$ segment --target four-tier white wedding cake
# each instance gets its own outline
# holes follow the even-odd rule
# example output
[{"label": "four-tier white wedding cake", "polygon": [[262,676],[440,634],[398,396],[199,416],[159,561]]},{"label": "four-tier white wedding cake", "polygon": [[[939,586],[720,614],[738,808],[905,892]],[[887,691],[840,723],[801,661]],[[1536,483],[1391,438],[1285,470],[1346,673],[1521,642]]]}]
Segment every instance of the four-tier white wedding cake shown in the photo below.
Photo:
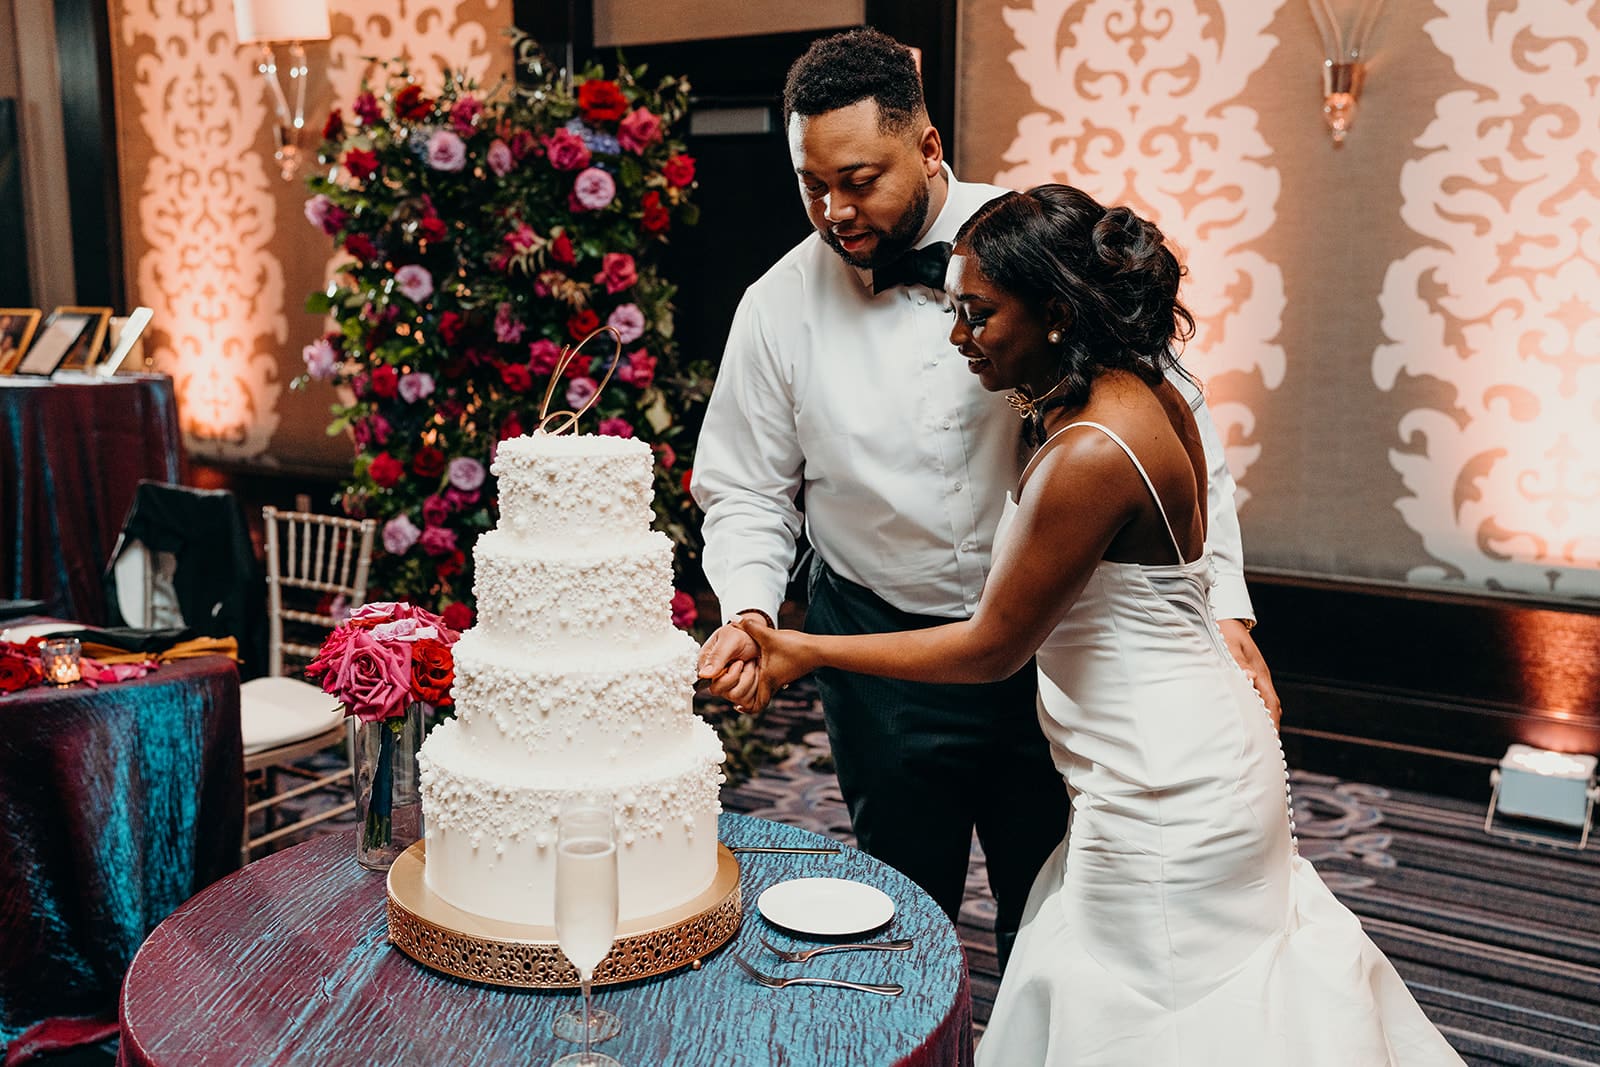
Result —
[{"label": "four-tier white wedding cake", "polygon": [[608,794],[615,806],[621,919],[649,916],[685,903],[707,888],[715,875],[721,746],[712,728],[692,712],[697,645],[671,622],[672,546],[666,535],[652,530],[653,454],[639,439],[536,433],[502,442],[492,468],[498,480],[500,525],[477,540],[474,552],[478,623],[455,644],[454,719],[435,727],[418,755],[426,831],[425,884],[445,901],[465,911],[498,920],[544,926],[552,925],[558,813],[576,795]]}]

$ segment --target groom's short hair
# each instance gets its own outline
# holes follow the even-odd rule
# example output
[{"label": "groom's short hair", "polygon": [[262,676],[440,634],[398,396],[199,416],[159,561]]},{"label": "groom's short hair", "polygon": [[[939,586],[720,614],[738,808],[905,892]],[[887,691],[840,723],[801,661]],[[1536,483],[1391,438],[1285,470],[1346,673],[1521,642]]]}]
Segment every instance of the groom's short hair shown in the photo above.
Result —
[{"label": "groom's short hair", "polygon": [[878,105],[880,129],[887,133],[901,132],[925,116],[926,111],[920,76],[914,56],[910,48],[872,27],[862,27],[815,41],[789,69],[783,97],[783,122],[787,129],[791,115],[812,116],[843,108],[869,98]]}]

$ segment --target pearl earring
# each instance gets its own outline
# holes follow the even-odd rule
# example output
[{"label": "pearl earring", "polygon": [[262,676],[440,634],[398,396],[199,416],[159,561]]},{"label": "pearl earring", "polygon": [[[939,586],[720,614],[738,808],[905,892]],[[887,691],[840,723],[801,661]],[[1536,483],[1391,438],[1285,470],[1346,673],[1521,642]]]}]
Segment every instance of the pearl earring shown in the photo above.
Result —
[{"label": "pearl earring", "polygon": [[1052,329],[1047,334],[1047,341],[1052,345],[1060,345],[1064,339],[1064,335],[1060,329]]}]

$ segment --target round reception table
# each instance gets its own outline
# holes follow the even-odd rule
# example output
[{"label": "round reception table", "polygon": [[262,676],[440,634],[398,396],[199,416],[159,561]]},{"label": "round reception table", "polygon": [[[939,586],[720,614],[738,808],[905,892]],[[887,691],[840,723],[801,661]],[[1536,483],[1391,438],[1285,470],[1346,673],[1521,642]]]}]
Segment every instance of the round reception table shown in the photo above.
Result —
[{"label": "round reception table", "polygon": [[[576,992],[507,989],[475,984],[430,971],[386,943],[385,874],[363,870],[354,859],[354,836],[341,833],[319,838],[254,863],[195,897],[157,927],[135,957],[122,989],[120,1063],[129,1067],[185,1067],[189,1065],[545,1065],[579,1047],[552,1036],[553,1017],[579,1003]],[[857,850],[843,846],[840,855],[740,854],[744,920],[731,943],[706,958],[702,968],[596,990],[596,1004],[620,1016],[622,1033],[597,1047],[628,1067],[966,1067],[972,1063],[971,1004],[964,958],[953,926],[926,894],[900,874]],[[760,943],[763,937],[784,948],[817,944],[779,931],[760,916],[754,903],[762,890],[785,879],[822,876],[852,879],[880,887],[896,904],[894,920],[865,939],[911,938],[910,952],[851,952],[823,955],[803,964],[783,963]],[[723,814],[719,837],[728,846],[809,847],[837,844],[815,833],[752,817]],[[835,977],[905,986],[898,998],[826,987],[766,988],[744,975],[729,956],[735,952],[770,974]]]}]

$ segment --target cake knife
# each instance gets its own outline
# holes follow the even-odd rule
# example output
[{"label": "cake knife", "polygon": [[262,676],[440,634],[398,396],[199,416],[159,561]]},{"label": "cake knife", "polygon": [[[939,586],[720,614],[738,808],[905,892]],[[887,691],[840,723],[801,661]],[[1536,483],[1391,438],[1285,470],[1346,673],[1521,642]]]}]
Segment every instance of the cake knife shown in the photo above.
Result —
[{"label": "cake knife", "polygon": [[821,847],[773,847],[751,846],[728,846],[731,853],[778,854],[819,855],[836,855],[841,852],[841,848],[837,846]]}]

